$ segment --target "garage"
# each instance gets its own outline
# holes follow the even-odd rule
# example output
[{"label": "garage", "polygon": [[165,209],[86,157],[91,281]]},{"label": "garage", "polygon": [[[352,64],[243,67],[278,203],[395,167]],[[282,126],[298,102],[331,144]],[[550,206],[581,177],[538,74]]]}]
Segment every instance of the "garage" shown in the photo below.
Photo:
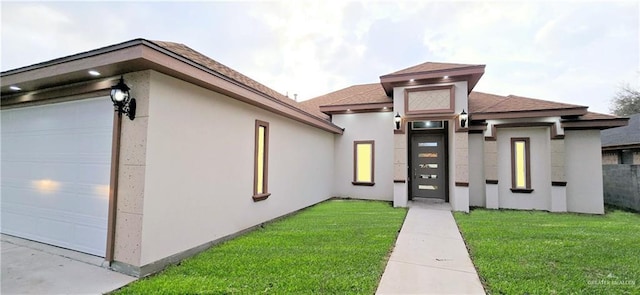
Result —
[{"label": "garage", "polygon": [[1,121],[1,233],[104,257],[106,245],[113,115],[113,105],[108,97],[96,98],[1,110]]}]

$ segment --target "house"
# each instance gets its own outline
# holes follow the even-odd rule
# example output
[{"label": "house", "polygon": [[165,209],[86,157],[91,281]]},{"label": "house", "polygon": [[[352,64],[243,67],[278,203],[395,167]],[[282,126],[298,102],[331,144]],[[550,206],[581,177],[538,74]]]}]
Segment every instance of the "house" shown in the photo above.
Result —
[{"label": "house", "polygon": [[630,209],[640,212],[640,114],[631,115],[627,126],[608,129],[601,132],[603,171],[604,203]]},{"label": "house", "polygon": [[628,125],[620,127],[608,129],[601,132],[601,139],[603,164],[640,164],[640,114],[634,114],[629,117]]},{"label": "house", "polygon": [[[600,129],[626,125],[626,119],[588,112],[586,107],[515,96],[500,96],[472,91],[484,73],[484,65],[426,63],[381,76],[379,83],[352,86],[302,103],[297,102],[181,44],[137,39],[1,73],[2,113],[2,174],[1,187],[2,233],[17,236],[104,257],[112,269],[142,277],[255,226],[335,196],[392,201],[395,206],[407,206],[408,200],[422,197],[443,199],[458,211],[468,211],[470,206],[596,213],[603,213],[600,143]],[[111,96],[125,115],[115,112]]]}]

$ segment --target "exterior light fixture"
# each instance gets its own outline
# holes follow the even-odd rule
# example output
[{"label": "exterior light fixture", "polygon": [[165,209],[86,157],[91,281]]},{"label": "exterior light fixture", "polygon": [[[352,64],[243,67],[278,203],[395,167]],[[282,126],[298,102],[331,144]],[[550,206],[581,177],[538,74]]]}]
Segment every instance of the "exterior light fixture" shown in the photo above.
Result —
[{"label": "exterior light fixture", "polygon": [[20,87],[13,85],[9,87],[10,89],[14,91],[18,91],[22,90]]},{"label": "exterior light fixture", "polygon": [[136,104],[135,98],[131,98],[129,92],[130,88],[125,84],[122,75],[117,85],[111,87],[110,95],[111,99],[114,104],[115,110],[120,117],[124,112],[131,121],[135,118]]},{"label": "exterior light fixture", "polygon": [[100,72],[99,72],[95,70],[91,70],[87,72],[92,76],[99,76],[101,75]]},{"label": "exterior light fixture", "polygon": [[448,79],[450,77],[448,76],[444,76],[443,79]]},{"label": "exterior light fixture", "polygon": [[396,130],[400,130],[401,117],[398,112],[394,117],[395,125]]},{"label": "exterior light fixture", "polygon": [[461,128],[465,128],[467,124],[468,116],[464,109],[463,110],[460,114],[460,124]]}]

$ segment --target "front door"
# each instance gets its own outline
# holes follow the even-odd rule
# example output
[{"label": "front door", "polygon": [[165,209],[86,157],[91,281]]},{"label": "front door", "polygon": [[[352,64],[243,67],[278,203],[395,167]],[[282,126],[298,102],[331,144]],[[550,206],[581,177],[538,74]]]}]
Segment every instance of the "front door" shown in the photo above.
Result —
[{"label": "front door", "polygon": [[445,138],[444,134],[413,134],[411,137],[411,169],[410,173],[411,181],[411,197],[428,198],[434,198],[441,199],[446,201],[446,159]]}]

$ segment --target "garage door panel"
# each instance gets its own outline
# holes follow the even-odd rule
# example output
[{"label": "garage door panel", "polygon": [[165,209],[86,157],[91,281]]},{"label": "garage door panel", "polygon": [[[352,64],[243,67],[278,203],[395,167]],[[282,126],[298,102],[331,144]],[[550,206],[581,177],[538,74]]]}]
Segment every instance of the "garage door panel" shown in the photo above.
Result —
[{"label": "garage door panel", "polygon": [[85,184],[70,182],[36,181],[28,181],[20,179],[7,178],[3,178],[2,188],[2,201],[3,207],[13,204],[17,205],[32,206],[65,211],[77,207],[74,211],[75,212],[99,216],[104,216],[105,212],[103,207],[108,205],[109,184]]},{"label": "garage door panel", "polygon": [[3,110],[1,118],[2,140],[2,177],[0,181],[2,197],[1,210],[2,232],[13,235],[101,256],[105,253],[111,154],[112,105],[108,97],[102,98],[7,110]]}]

